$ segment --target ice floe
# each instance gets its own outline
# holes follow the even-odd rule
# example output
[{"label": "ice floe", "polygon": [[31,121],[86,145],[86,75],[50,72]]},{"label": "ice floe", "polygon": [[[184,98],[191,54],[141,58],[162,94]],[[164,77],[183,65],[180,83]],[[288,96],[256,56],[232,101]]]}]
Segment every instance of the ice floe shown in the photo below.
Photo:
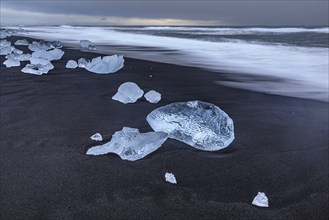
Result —
[{"label": "ice floe", "polygon": [[258,192],[258,193],[255,197],[252,202],[253,205],[261,207],[269,207],[269,204],[267,196],[266,197],[265,193],[261,192]]},{"label": "ice floe", "polygon": [[177,184],[176,178],[175,178],[174,174],[166,172],[165,175],[165,181],[173,184]]},{"label": "ice floe", "polygon": [[229,145],[234,139],[234,131],[233,120],[223,111],[218,107],[212,104],[199,101],[191,101],[189,102],[179,102],[160,107],[152,111],[147,117],[147,121],[153,129],[155,131],[162,131],[168,133],[169,137],[183,142],[201,150],[212,151],[223,149]]},{"label": "ice floe", "polygon": [[96,48],[92,43],[91,41],[87,40],[80,40],[80,46],[83,48],[90,50],[96,50]]},{"label": "ice floe", "polygon": [[153,90],[152,90],[148,92],[144,95],[144,96],[147,101],[151,103],[158,103],[161,99],[161,94]]},{"label": "ice floe", "polygon": [[96,133],[89,138],[96,141],[102,141],[103,139],[101,134],[100,133]]},{"label": "ice floe", "polygon": [[17,40],[14,44],[16,45],[20,45],[27,46],[31,44],[25,39],[20,39],[22,40]]},{"label": "ice floe", "polygon": [[93,58],[91,62],[89,62],[85,65],[85,69],[91,72],[101,74],[106,74],[113,73],[121,69],[124,65],[124,60],[122,55],[114,55],[110,56],[104,56],[103,59],[100,55],[100,57]]},{"label": "ice floe", "polygon": [[105,144],[96,146],[89,149],[86,154],[89,155],[101,155],[109,153],[114,153],[120,156],[124,160],[134,161],[142,158],[155,151],[167,140],[168,136],[165,132],[154,132],[140,133],[138,129],[125,127],[120,131],[115,132],[112,137],[111,141]]},{"label": "ice floe", "polygon": [[144,91],[140,89],[140,87],[136,84],[132,82],[125,82],[127,83],[123,83],[118,89],[118,91],[112,98],[112,99],[120,102],[125,104],[129,103],[133,103],[143,96],[144,92]]},{"label": "ice floe", "polygon": [[74,69],[78,67],[78,66],[77,62],[73,60],[69,60],[66,65],[66,68]]},{"label": "ice floe", "polygon": [[49,63],[45,65],[39,64],[27,64],[21,71],[25,73],[28,73],[38,75],[47,74],[49,70],[50,70],[54,68],[54,67],[49,61]]}]

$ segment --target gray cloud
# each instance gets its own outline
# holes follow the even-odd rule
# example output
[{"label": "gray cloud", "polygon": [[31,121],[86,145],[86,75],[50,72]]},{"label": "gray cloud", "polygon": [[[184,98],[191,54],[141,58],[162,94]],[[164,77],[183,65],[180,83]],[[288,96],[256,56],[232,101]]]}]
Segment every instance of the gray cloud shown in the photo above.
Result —
[{"label": "gray cloud", "polygon": [[191,20],[215,20],[222,21],[222,24],[233,25],[328,25],[328,1],[319,1],[313,0],[305,1],[279,1],[281,0],[273,1],[270,0],[260,1],[167,1],[154,0],[152,1],[86,1],[88,0],[72,1],[68,0],[64,1],[57,0],[53,1],[49,0],[32,1],[28,0],[23,1],[7,0],[1,0],[1,8],[5,8],[17,10],[58,14],[65,14],[88,15],[102,17],[112,16],[114,17],[137,18],[146,18],[150,19],[163,18]]}]

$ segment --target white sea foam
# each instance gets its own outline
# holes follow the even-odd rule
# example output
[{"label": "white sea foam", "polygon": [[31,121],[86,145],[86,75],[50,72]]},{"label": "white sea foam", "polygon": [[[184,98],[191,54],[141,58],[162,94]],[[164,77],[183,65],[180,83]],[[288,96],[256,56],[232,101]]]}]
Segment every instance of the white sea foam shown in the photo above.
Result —
[{"label": "white sea foam", "polygon": [[[161,48],[170,51],[177,51],[178,54],[171,53],[169,57],[165,52],[151,50],[141,52],[134,50],[117,51],[128,57],[153,60],[177,64],[196,66],[218,71],[225,71],[233,75],[234,73],[249,74],[262,77],[263,80],[261,84],[244,81],[236,83],[226,83],[226,85],[264,92],[289,96],[315,99],[324,101],[328,101],[328,63],[329,55],[328,48],[279,45],[242,41],[224,42],[211,42],[194,39],[189,39],[151,35],[135,33],[122,32],[121,29],[128,29],[123,27],[82,27],[62,26],[60,27],[26,27],[25,30],[29,31],[29,36],[51,40],[61,40],[68,43],[80,43],[76,37],[89,39],[97,45],[123,45],[135,47],[139,47]],[[214,31],[220,31],[228,33],[237,34],[242,32],[247,33],[285,33],[304,32],[329,33],[329,28],[217,28],[163,27],[144,27],[135,29],[167,30]],[[105,53],[113,52],[112,47],[111,50],[98,50]],[[273,83],[273,80],[266,80],[267,75],[269,79],[277,78],[277,81]],[[284,90],[281,88],[291,88]]]}]

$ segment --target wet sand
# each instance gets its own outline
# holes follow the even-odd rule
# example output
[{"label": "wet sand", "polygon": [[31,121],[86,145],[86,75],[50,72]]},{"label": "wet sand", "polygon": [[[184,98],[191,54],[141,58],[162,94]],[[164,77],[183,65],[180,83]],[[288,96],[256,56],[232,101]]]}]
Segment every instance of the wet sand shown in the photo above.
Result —
[{"label": "wet sand", "polygon": [[[19,72],[27,62],[22,62],[21,67],[6,68],[2,63],[0,69],[1,94],[1,219],[80,219],[276,219],[328,219],[328,103],[264,94],[220,86],[214,82],[226,79],[225,74],[209,72],[201,69],[125,58],[125,66],[118,73],[107,75],[97,75],[82,69],[65,69],[68,59],[91,58],[99,55],[63,47],[65,53],[62,60],[53,62],[55,69],[42,77]],[[141,132],[152,131],[146,120],[146,115],[156,108],[173,102],[199,100],[215,104],[225,111],[234,121],[236,139],[227,149],[216,152],[204,152],[177,141],[168,139],[161,148],[143,159],[133,162],[121,160],[118,155],[91,156],[85,155],[87,148],[99,144],[88,137],[99,131],[103,136],[104,143],[110,140],[112,134],[125,126],[139,128]],[[146,92],[152,89],[162,93],[162,100],[156,104],[149,103],[143,98],[136,103],[125,105],[111,99],[121,84],[128,81],[135,82]],[[257,208],[250,203],[259,190],[267,194],[270,204],[270,208]],[[172,185],[164,181],[165,172],[175,173],[178,184]],[[0,62],[4,62],[4,56],[0,56]]]}]

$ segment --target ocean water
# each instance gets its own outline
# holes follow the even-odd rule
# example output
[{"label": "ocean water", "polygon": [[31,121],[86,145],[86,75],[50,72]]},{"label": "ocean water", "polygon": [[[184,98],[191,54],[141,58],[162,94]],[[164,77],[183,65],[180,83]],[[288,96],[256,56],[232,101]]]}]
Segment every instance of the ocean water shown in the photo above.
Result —
[{"label": "ocean water", "polygon": [[45,39],[56,39],[73,46],[78,44],[78,40],[87,39],[95,43],[99,52],[106,54],[118,53],[128,57],[198,67],[211,70],[220,73],[224,73],[228,80],[215,82],[223,85],[273,94],[319,100],[328,102],[329,27],[278,27],[274,28],[266,27],[94,27],[72,26],[59,26],[35,27],[24,27],[27,36]]}]

